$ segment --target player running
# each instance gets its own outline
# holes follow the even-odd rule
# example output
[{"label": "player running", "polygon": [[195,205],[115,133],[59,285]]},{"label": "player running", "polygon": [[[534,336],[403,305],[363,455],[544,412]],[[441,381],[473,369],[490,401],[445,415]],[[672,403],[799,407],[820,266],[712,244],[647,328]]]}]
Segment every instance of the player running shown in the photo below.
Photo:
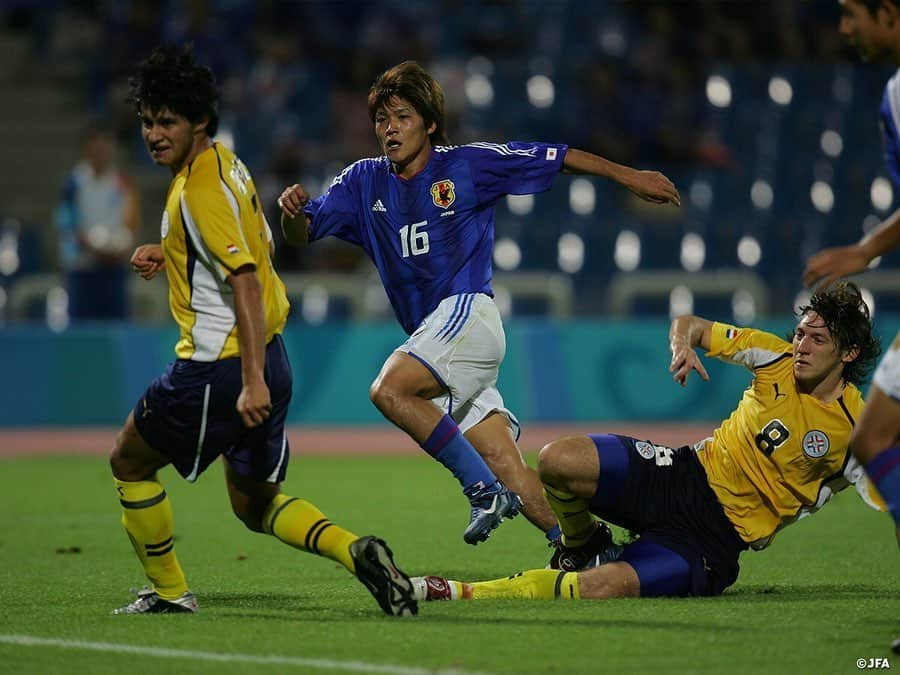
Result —
[{"label": "player running", "polygon": [[416,63],[407,60],[378,76],[368,95],[368,111],[384,155],[350,164],[334,181],[325,194],[313,200],[299,183],[286,188],[278,200],[286,240],[299,246],[332,235],[362,247],[376,265],[397,318],[410,338],[389,357],[370,388],[370,397],[380,411],[455,475],[471,505],[470,521],[463,538],[472,545],[485,540],[503,519],[516,515],[521,507],[527,518],[554,540],[558,534],[555,516],[544,499],[537,473],[525,464],[516,444],[520,425],[497,389],[498,370],[505,354],[505,335],[491,287],[495,203],[505,195],[546,192],[559,172],[600,176],[616,181],[649,202],[680,204],[676,187],[661,173],[636,170],[561,144],[509,142],[449,146],[444,127],[444,97],[440,85]]},{"label": "player running", "polygon": [[212,141],[218,122],[218,97],[212,72],[196,62],[190,49],[158,48],[140,65],[131,83],[131,99],[139,115],[143,138],[153,162],[170,169],[173,176],[162,217],[161,243],[138,246],[131,260],[135,272],[150,280],[163,269],[168,279],[171,311],[180,328],[176,361],[146,389],[118,434],[110,460],[125,529],[151,587],[137,593],[137,599],[113,611],[122,614],[196,612],[198,607],[175,553],[173,516],[170,501],[156,473],[169,463],[191,483],[221,454],[232,511],[250,530],[268,534],[293,547],[338,561],[365,585],[386,613],[398,616],[418,612],[408,577],[395,566],[388,545],[373,536],[359,537],[331,522],[313,503],[280,493],[290,455],[284,424],[292,392],[292,372],[281,337],[289,307],[284,286],[271,264],[272,239],[249,170],[230,150]]}]

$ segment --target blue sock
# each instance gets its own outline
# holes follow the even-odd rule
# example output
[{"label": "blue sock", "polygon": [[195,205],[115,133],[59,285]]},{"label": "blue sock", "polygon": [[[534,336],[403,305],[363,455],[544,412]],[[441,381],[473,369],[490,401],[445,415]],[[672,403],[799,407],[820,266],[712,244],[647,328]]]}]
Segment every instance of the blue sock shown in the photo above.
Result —
[{"label": "blue sock", "polygon": [[865,466],[868,475],[887,504],[889,510],[896,524],[900,524],[900,446],[895,446],[886,449],[881,452]]},{"label": "blue sock", "polygon": [[473,446],[467,441],[450,415],[444,415],[428,438],[420,447],[450,470],[460,483],[466,493],[497,483],[497,479]]},{"label": "blue sock", "polygon": [[562,535],[560,526],[557,524],[545,533],[545,536],[549,542],[554,542],[560,539]]}]

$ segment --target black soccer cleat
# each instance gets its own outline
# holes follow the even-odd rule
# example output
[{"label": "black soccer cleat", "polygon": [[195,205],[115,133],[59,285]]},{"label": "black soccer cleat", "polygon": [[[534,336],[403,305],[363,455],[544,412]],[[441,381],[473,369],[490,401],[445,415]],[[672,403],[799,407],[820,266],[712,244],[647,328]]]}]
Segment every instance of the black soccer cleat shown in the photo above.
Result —
[{"label": "black soccer cleat", "polygon": [[613,543],[611,529],[604,523],[598,522],[595,530],[585,544],[580,547],[568,547],[563,544],[561,538],[549,544],[556,547],[547,566],[547,569],[556,569],[567,572],[577,571],[615,560],[622,553],[622,548]]},{"label": "black soccer cleat", "polygon": [[376,600],[385,613],[394,616],[409,616],[418,614],[418,608],[410,578],[394,564],[391,550],[384,541],[373,536],[364,536],[351,543],[350,551],[355,567],[357,577],[366,587]]}]

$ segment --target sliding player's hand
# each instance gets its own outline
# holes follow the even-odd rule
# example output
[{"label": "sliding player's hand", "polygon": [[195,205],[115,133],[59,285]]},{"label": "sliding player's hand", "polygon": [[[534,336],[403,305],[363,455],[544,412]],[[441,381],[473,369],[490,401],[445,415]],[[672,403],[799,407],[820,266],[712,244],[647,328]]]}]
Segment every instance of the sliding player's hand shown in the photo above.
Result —
[{"label": "sliding player's hand", "polygon": [[271,402],[269,389],[264,381],[249,382],[244,385],[237,401],[236,408],[246,428],[253,428],[263,423],[271,414]]},{"label": "sliding player's hand", "polygon": [[840,278],[864,271],[869,263],[869,259],[858,244],[849,246],[829,248],[819,252],[809,259],[803,275],[803,282],[807,287],[826,288]]},{"label": "sliding player's hand", "polygon": [[692,370],[696,370],[703,380],[709,381],[709,376],[699,357],[693,348],[685,346],[678,346],[673,349],[672,359],[669,370],[673,375],[673,379],[681,385],[685,387],[688,376]]},{"label": "sliding player's hand", "polygon": [[302,212],[303,208],[310,200],[310,196],[301,184],[295,184],[285,189],[277,200],[278,205],[284,215],[292,219]]}]

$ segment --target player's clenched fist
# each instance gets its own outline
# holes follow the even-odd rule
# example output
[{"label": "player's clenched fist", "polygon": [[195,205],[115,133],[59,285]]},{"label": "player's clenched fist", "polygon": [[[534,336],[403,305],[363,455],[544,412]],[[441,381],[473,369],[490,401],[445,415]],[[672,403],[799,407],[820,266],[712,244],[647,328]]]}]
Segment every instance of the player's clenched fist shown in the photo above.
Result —
[{"label": "player's clenched fist", "polygon": [[279,207],[286,216],[293,218],[299,214],[310,199],[309,195],[301,184],[293,184],[285,189],[277,200]]},{"label": "player's clenched fist", "polygon": [[165,265],[165,259],[162,251],[162,247],[158,244],[144,244],[136,248],[130,260],[133,271],[138,274],[143,278],[148,280],[153,278]]}]

